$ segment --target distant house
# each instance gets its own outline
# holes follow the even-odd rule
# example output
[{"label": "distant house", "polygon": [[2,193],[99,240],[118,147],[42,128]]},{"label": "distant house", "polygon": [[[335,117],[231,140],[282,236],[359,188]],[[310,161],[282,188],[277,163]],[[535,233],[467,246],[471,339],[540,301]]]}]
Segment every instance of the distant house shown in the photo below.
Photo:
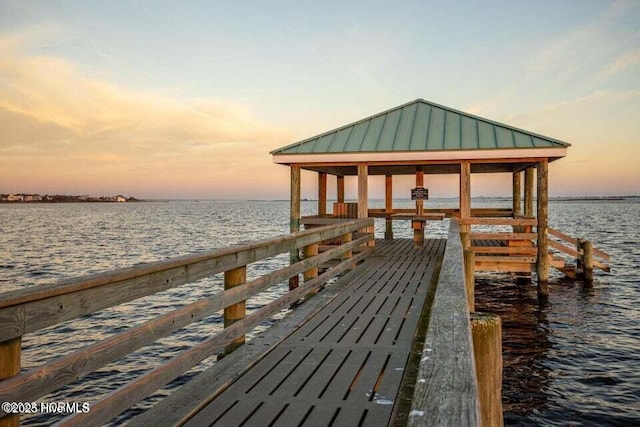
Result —
[{"label": "distant house", "polygon": [[127,202],[127,201],[126,197],[122,196],[123,195],[120,195],[116,196],[116,202]]},{"label": "distant house", "polygon": [[23,201],[26,202],[32,202],[41,201],[42,199],[42,197],[38,194],[24,194],[23,197]]},{"label": "distant house", "polygon": [[11,194],[7,196],[7,201],[12,202],[23,202],[24,200],[24,195],[22,194]]}]

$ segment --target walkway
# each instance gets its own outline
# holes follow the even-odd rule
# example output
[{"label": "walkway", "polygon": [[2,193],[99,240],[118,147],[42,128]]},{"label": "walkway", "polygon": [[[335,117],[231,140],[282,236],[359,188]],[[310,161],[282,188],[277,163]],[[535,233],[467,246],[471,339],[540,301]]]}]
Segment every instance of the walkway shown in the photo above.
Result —
[{"label": "walkway", "polygon": [[352,426],[356,425],[385,426],[389,424],[426,297],[434,283],[434,273],[440,268],[446,239],[427,240],[424,248],[414,249],[412,240],[377,241],[376,252],[344,290],[316,315],[300,327],[188,422],[186,426]]}]

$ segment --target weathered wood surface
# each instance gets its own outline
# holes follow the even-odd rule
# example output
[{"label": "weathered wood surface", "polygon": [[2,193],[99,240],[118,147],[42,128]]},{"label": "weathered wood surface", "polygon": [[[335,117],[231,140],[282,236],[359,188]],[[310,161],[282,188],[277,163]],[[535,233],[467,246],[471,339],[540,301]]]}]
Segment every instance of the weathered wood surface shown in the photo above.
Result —
[{"label": "weathered wood surface", "polygon": [[432,282],[445,242],[441,240],[429,240],[423,249],[414,249],[408,240],[378,242],[376,254],[359,269],[359,273],[344,290],[316,315],[300,327],[191,419],[186,425],[279,425],[285,426],[310,425],[358,425],[385,426],[389,424],[393,410],[393,403],[397,394],[426,295]]},{"label": "weathered wood surface", "polygon": [[319,171],[318,176],[318,215],[322,216],[327,214],[327,174]]},{"label": "weathered wood surface", "polygon": [[81,349],[68,355],[25,372],[0,384],[0,397],[10,401],[30,401],[38,398],[94,371],[140,348],[174,332],[192,323],[200,320],[228,306],[245,300],[285,280],[292,275],[302,273],[310,267],[327,261],[364,244],[372,236],[365,236],[353,242],[345,242],[345,246],[336,248],[256,279],[243,286],[231,289],[177,309],[116,335]]},{"label": "weathered wood surface", "polygon": [[[16,376],[20,372],[21,364],[21,336],[4,342],[0,342],[0,380],[2,380]],[[14,427],[19,425],[20,418],[20,414],[5,415],[2,411],[0,414],[0,427]],[[0,398],[0,402],[19,402],[19,400],[13,400]]]},{"label": "weathered wood surface", "polygon": [[467,299],[464,280],[462,247],[459,237],[460,232],[457,222],[452,220],[435,296],[431,309],[429,325],[419,368],[416,386],[408,426],[479,426],[480,420],[477,385]]},{"label": "weathered wood surface", "polygon": [[521,196],[522,190],[522,172],[514,172],[512,178],[512,210],[514,216],[521,214],[522,210]]},{"label": "weathered wood surface", "polygon": [[508,232],[500,233],[502,232],[488,233],[474,232],[469,234],[472,240],[533,240],[537,238],[538,234],[534,233],[506,233]]},{"label": "weathered wood surface", "polygon": [[549,251],[548,238],[548,161],[544,160],[537,163],[537,217],[538,221],[537,230],[537,249],[538,247],[537,266],[538,294],[542,297],[548,296],[548,288],[549,268],[548,255]]},{"label": "weathered wood surface", "polygon": [[340,236],[371,224],[373,220],[347,222],[236,246],[123,269],[108,273],[70,280],[56,284],[39,286],[0,294],[0,342],[5,341],[68,320],[106,308],[191,282],[285,252],[294,251],[312,243]]},{"label": "weathered wood surface", "polygon": [[[244,318],[246,314],[246,301],[242,300],[234,304],[225,307],[223,313],[224,327],[226,328],[230,326],[234,323]],[[246,266],[244,266],[229,270],[224,272],[224,289],[226,291],[245,284],[246,282]],[[245,343],[245,336],[243,335],[234,340],[225,347],[225,352],[229,353]]]},{"label": "weathered wood surface", "polygon": [[482,424],[483,427],[503,427],[502,396],[502,372],[503,368],[502,347],[502,330],[500,317],[494,314],[486,313],[472,313],[471,318],[475,363],[477,375]]},{"label": "weathered wood surface", "polygon": [[490,218],[474,218],[460,219],[460,224],[471,225],[519,225],[523,226],[526,225],[530,225],[534,226],[537,225],[537,220],[534,218]]},{"label": "weathered wood surface", "polygon": [[216,396],[262,359],[293,331],[317,314],[330,302],[341,294],[348,285],[358,276],[364,272],[373,261],[369,259],[359,268],[348,273],[335,283],[304,303],[268,329],[251,340],[248,344],[237,349],[233,354],[218,361],[214,365],[195,377],[152,408],[127,422],[131,427],[140,427],[164,425],[181,425],[203,408]]},{"label": "weathered wood surface", "polygon": [[267,304],[255,312],[225,329],[220,333],[185,351],[168,362],[152,370],[108,395],[91,406],[91,411],[87,413],[79,413],[65,419],[59,424],[63,426],[81,426],[89,423],[95,425],[104,423],[180,375],[203,360],[213,355],[230,341],[252,329],[270,316],[305,296],[308,292],[322,286],[326,281],[349,268],[365,258],[370,253],[366,250],[345,262],[286,294],[282,297]]},{"label": "weathered wood surface", "polygon": [[530,167],[525,169],[525,178],[524,201],[524,215],[530,217],[534,215],[533,204],[534,182],[534,167]]},{"label": "weathered wood surface", "polygon": [[477,254],[503,254],[526,255],[537,255],[537,248],[530,246],[470,246],[469,249],[473,251]]}]

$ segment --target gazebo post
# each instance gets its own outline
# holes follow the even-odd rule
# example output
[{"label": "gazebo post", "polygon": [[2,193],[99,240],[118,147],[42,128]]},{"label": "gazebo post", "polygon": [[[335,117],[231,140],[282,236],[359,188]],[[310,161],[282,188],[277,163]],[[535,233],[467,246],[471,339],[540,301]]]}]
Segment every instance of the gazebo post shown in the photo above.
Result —
[{"label": "gazebo post", "polygon": [[512,192],[513,196],[512,201],[512,209],[514,218],[522,213],[521,208],[521,190],[522,172],[513,172],[513,185]]},{"label": "gazebo post", "polygon": [[538,249],[537,256],[538,294],[540,299],[546,299],[549,293],[548,282],[549,269],[548,250],[548,160],[545,159],[537,163],[537,218],[538,222],[537,231],[538,235],[537,240],[537,245]]},{"label": "gazebo post", "polygon": [[[296,232],[300,230],[301,180],[301,167],[296,165],[291,165],[290,200],[290,232]],[[300,261],[299,250],[294,250],[290,252],[290,264],[294,264]],[[289,289],[292,290],[298,287],[299,283],[299,274],[289,279]]]},{"label": "gazebo post", "polygon": [[385,212],[386,216],[385,223],[385,239],[389,240],[393,240],[393,235],[392,220],[390,217],[393,211],[392,200],[392,174],[385,174]]},{"label": "gazebo post", "polygon": [[[358,170],[358,205],[357,218],[368,218],[368,165],[365,163],[358,163],[357,172]],[[373,233],[374,230],[367,227],[366,232]],[[373,240],[368,243],[368,245],[373,246]]]},{"label": "gazebo post", "polygon": [[318,216],[322,216],[326,215],[327,211],[327,173],[319,172],[318,175]]},{"label": "gazebo post", "polygon": [[533,217],[533,200],[534,178],[534,167],[527,167],[525,170],[525,176],[524,205],[524,217]]},{"label": "gazebo post", "polygon": [[[469,161],[462,161],[460,165],[460,171],[459,182],[460,186],[459,197],[459,201],[460,219],[467,219],[471,217],[471,197],[470,180],[471,170]],[[469,225],[461,224],[460,227],[460,232],[469,232]]]},{"label": "gazebo post", "polygon": [[337,202],[340,203],[344,203],[345,201],[345,177],[342,175],[338,175],[336,176],[337,196]]},{"label": "gazebo post", "polygon": [[[414,247],[422,247],[424,244],[424,234],[425,222],[421,220],[415,220],[411,222],[414,233]],[[416,187],[424,187],[424,173],[423,166],[416,166]],[[420,200],[416,200],[416,216],[423,216],[424,213],[423,200],[418,199]]]}]

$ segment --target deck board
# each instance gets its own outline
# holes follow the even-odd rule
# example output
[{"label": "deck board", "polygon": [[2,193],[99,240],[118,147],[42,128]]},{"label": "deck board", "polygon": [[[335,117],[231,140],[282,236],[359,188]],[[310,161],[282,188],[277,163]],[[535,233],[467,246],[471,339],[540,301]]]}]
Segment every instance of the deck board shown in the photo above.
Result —
[{"label": "deck board", "polygon": [[187,426],[222,426],[257,425],[292,426],[304,425],[323,426],[358,425],[385,426],[390,423],[394,406],[425,300],[443,255],[446,241],[442,239],[427,240],[423,248],[414,248],[412,240],[380,241],[365,272],[351,277],[351,281],[342,292],[314,316],[296,330],[187,422]]}]

